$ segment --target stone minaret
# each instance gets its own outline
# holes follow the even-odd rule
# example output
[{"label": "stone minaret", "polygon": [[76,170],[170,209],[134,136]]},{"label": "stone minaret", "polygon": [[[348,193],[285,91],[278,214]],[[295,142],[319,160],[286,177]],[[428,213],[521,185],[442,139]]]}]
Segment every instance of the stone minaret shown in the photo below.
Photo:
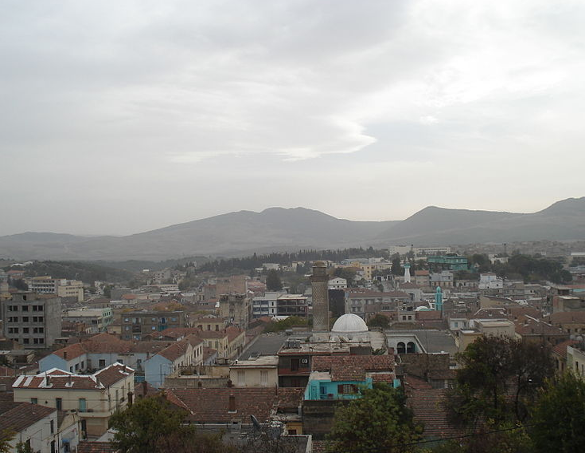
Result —
[{"label": "stone minaret", "polygon": [[310,279],[312,283],[313,315],[313,332],[325,332],[329,331],[329,314],[328,291],[328,284],[329,276],[327,275],[325,262],[318,261],[313,264],[313,273]]}]

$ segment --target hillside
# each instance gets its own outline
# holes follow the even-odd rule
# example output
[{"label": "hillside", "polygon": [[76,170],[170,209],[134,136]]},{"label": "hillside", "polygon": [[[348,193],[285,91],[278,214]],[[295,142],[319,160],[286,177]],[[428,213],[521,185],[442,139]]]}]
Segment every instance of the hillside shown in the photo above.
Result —
[{"label": "hillside", "polygon": [[541,211],[530,214],[452,209],[430,206],[401,221],[369,222],[339,219],[318,211],[302,208],[270,208],[261,212],[239,211],[123,237],[104,236],[91,238],[51,233],[27,233],[0,237],[0,258],[59,260],[100,260],[109,261],[142,260],[155,261],[205,255],[236,256],[254,252],[263,253],[314,248],[318,249],[363,246],[385,247],[391,244],[439,245],[540,240],[585,240],[585,197],[560,201]]}]

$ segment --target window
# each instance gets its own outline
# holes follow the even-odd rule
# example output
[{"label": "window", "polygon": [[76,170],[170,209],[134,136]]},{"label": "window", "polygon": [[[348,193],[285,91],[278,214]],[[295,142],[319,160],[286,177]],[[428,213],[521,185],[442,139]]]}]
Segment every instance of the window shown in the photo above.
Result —
[{"label": "window", "polygon": [[79,406],[79,412],[86,412],[87,408],[86,403],[86,399],[84,398],[79,398],[78,402]]},{"label": "window", "polygon": [[23,341],[24,344],[30,344],[29,342],[29,338],[24,338]]},{"label": "window", "polygon": [[106,363],[105,359],[99,359],[99,368],[104,368],[106,365]]},{"label": "window", "polygon": [[23,305],[22,307],[22,311],[24,312],[28,312],[29,311],[29,307],[27,305]]},{"label": "window", "polygon": [[297,371],[299,368],[299,360],[298,358],[294,358],[292,359],[291,360],[291,365],[290,370],[293,371]]},{"label": "window", "polygon": [[358,389],[357,385],[353,384],[341,384],[339,385],[338,386],[338,393],[341,394],[354,394],[358,393]]},{"label": "window", "polygon": [[56,409],[61,410],[62,410],[62,398],[56,398]]},{"label": "window", "polygon": [[[54,434],[54,420],[50,420],[50,430],[51,434]],[[51,450],[54,451],[54,448]]]},{"label": "window", "polygon": [[31,398],[30,401],[32,404],[37,404],[38,400],[37,398]]},{"label": "window", "polygon": [[399,342],[397,345],[397,353],[400,354],[404,354],[406,351],[406,347],[404,342]]},{"label": "window", "polygon": [[264,370],[261,370],[260,375],[261,386],[262,386],[266,387],[268,384],[268,371]]},{"label": "window", "polygon": [[26,316],[22,318],[22,321],[25,322],[29,322],[29,318],[30,317]]},{"label": "window", "polygon": [[245,372],[242,370],[238,370],[237,373],[237,381],[239,386],[244,386],[245,384]]}]

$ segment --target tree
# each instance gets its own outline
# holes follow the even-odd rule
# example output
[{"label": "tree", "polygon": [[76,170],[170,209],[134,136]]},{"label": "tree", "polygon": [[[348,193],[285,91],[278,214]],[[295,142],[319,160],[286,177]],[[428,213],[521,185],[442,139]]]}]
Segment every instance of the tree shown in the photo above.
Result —
[{"label": "tree", "polygon": [[379,327],[384,329],[388,328],[390,323],[388,317],[382,314],[378,313],[372,318],[367,323],[368,327]]},{"label": "tree", "polygon": [[12,451],[12,448],[10,444],[11,440],[15,437],[15,433],[9,429],[6,429],[0,432],[0,453],[8,453]]},{"label": "tree", "polygon": [[282,290],[282,283],[280,278],[276,270],[272,269],[268,271],[266,281],[266,285],[268,290],[271,291],[278,291]]},{"label": "tree", "polygon": [[414,450],[413,443],[419,440],[422,432],[422,427],[414,422],[412,412],[405,406],[405,396],[401,390],[393,388],[387,384],[375,384],[373,389],[361,389],[362,397],[354,400],[348,406],[340,406],[336,409],[333,426],[329,438],[330,442],[328,448],[328,452],[365,453],[386,451],[391,452],[409,452]]},{"label": "tree", "polygon": [[187,412],[171,404],[162,396],[139,399],[131,406],[122,411],[116,412],[110,419],[110,427],[116,431],[112,442],[117,451],[124,453],[216,453],[232,451],[228,446],[222,444],[220,436],[198,434],[193,426],[182,425]]},{"label": "tree", "polygon": [[399,255],[395,254],[393,260],[392,258],[391,271],[392,274],[397,276],[405,274],[404,273],[404,269],[401,265],[401,260]]},{"label": "tree", "polygon": [[542,452],[553,452],[565,453],[583,451],[585,444],[585,394],[585,382],[572,373],[565,373],[557,381],[549,380],[545,388],[541,391],[533,410],[531,436],[535,445],[535,451]]},{"label": "tree", "polygon": [[554,366],[550,354],[550,350],[542,345],[533,343],[524,343],[520,340],[491,336],[481,336],[464,351],[456,356],[462,368],[457,370],[456,385],[448,394],[447,405],[453,421],[472,427],[482,420],[492,420],[497,426],[507,420],[514,422],[524,420],[528,414],[527,409],[534,400],[538,390],[554,372]]}]

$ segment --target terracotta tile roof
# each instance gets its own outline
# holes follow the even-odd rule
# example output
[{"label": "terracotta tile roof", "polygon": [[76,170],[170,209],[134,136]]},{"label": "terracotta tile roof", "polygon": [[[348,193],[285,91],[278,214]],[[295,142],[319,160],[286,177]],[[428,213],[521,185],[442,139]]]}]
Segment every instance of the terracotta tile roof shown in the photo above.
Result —
[{"label": "terracotta tile roof", "polygon": [[429,310],[431,311],[416,311],[415,314],[416,319],[421,320],[440,320],[442,319],[442,315],[441,311],[433,310]]},{"label": "terracotta tile roof", "polygon": [[54,352],[54,354],[61,358],[66,360],[70,360],[79,357],[84,354],[86,354],[86,350],[80,343],[76,343],[65,347]]},{"label": "terracotta tile roof", "polygon": [[330,372],[332,381],[364,381],[366,378],[366,372],[377,371],[384,371],[393,372],[395,363],[394,356],[387,355],[357,356],[314,356],[312,362],[312,371]]},{"label": "terracotta tile roof", "polygon": [[130,352],[135,353],[148,353],[155,354],[167,347],[172,343],[168,341],[149,341],[141,340],[143,341],[138,341],[133,344]]},{"label": "terracotta tile roof", "polygon": [[564,324],[581,324],[585,323],[585,311],[576,311],[572,312],[559,312],[551,314],[548,319],[551,323],[555,325]]},{"label": "terracotta tile roof", "polygon": [[99,381],[102,385],[109,386],[121,380],[134,373],[133,369],[125,365],[119,363],[115,363],[95,373],[94,375]]},{"label": "terracotta tile roof", "polygon": [[523,336],[532,335],[569,335],[560,328],[529,316],[521,316],[515,321],[514,321],[516,333]]},{"label": "terracotta tile roof", "polygon": [[302,404],[305,388],[282,387],[278,388],[277,401],[276,405],[277,405],[278,410],[296,409]]},{"label": "terracotta tile roof", "polygon": [[187,340],[183,340],[178,342],[173,343],[158,353],[158,355],[164,357],[172,362],[176,361],[176,360],[185,355],[188,351],[189,342]]},{"label": "terracotta tile roof", "polygon": [[85,441],[80,441],[77,447],[77,453],[116,453],[116,450],[110,442]]},{"label": "terracotta tile roof", "polygon": [[228,337],[228,341],[231,342],[233,341],[244,332],[246,332],[244,330],[237,327],[231,326],[230,326],[225,329],[225,333],[226,332]]},{"label": "terracotta tile roof", "polygon": [[572,346],[578,343],[580,343],[576,340],[567,340],[558,344],[553,347],[553,352],[562,357],[562,358],[566,358],[567,356],[567,348],[568,346]]},{"label": "terracotta tile roof", "polygon": [[424,380],[409,374],[404,376],[404,385],[407,390],[418,389],[431,389],[433,388],[431,384]]},{"label": "terracotta tile roof", "polygon": [[454,427],[448,422],[447,413],[443,406],[447,389],[414,389],[409,392],[407,400],[407,404],[413,411],[415,420],[424,424],[424,429],[423,436],[426,438],[441,438],[459,435],[460,433],[458,429]]},{"label": "terracotta tile roof", "polygon": [[[166,394],[171,402],[177,399],[181,402],[181,407],[187,407],[190,413],[188,417],[189,421],[197,423],[230,423],[235,420],[245,424],[250,424],[250,415],[254,415],[261,423],[268,421],[278,398],[274,388],[195,388],[191,389],[167,389]],[[234,397],[236,411],[230,413],[229,408],[230,397]]]},{"label": "terracotta tile roof", "polygon": [[23,402],[21,403],[2,401],[0,403],[0,432],[7,430],[19,432],[57,411],[56,409]]},{"label": "terracotta tile roof", "polygon": [[227,332],[225,331],[205,331],[199,330],[197,334],[200,337],[204,339],[222,339],[228,336]]}]

